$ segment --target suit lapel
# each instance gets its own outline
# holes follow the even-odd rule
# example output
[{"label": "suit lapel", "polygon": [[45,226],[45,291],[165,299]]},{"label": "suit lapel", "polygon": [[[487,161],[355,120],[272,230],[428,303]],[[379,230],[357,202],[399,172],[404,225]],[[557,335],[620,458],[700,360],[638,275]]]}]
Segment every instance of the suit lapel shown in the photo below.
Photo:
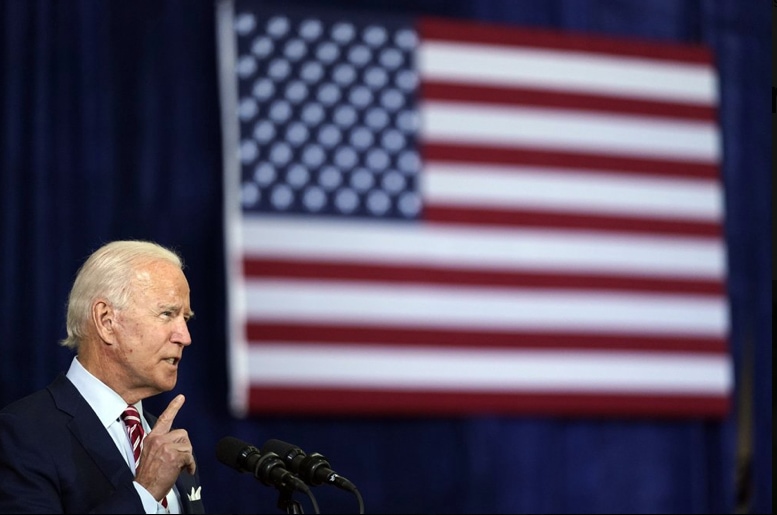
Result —
[{"label": "suit lapel", "polygon": [[55,403],[59,409],[72,417],[67,426],[73,435],[85,449],[96,465],[116,488],[134,479],[132,473],[117,448],[115,444],[95,413],[63,373],[48,387],[51,393]]}]

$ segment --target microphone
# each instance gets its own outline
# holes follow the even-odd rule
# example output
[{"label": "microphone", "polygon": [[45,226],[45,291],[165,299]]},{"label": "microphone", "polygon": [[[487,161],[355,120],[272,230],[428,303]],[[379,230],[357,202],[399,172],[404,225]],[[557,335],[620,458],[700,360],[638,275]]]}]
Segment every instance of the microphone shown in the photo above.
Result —
[{"label": "microphone", "polygon": [[242,473],[247,472],[252,473],[254,477],[264,484],[288,491],[295,490],[300,490],[310,495],[310,491],[307,485],[292,473],[288,471],[284,463],[276,453],[264,450],[261,451],[255,447],[234,437],[228,437],[221,438],[217,445],[216,458],[222,463]]},{"label": "microphone", "polygon": [[285,463],[286,467],[301,478],[307,484],[314,486],[326,483],[351,492],[358,494],[358,490],[353,483],[332,470],[330,464],[324,456],[318,453],[307,454],[298,447],[286,442],[275,439],[265,441],[261,452],[276,454]]}]

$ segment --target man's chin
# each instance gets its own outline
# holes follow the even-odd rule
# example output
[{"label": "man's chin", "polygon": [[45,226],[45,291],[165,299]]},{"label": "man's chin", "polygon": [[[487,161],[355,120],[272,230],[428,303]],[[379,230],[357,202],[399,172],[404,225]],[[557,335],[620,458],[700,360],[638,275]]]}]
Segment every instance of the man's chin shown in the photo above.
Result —
[{"label": "man's chin", "polygon": [[158,381],[156,386],[160,393],[171,391],[175,387],[177,383],[177,371],[167,374],[159,381]]}]

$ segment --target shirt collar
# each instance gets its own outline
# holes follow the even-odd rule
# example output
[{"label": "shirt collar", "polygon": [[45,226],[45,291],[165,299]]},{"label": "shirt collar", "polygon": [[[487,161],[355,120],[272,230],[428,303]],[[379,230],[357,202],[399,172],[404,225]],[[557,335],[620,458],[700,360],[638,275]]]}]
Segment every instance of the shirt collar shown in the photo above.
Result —
[{"label": "shirt collar", "polygon": [[[115,422],[126,408],[127,404],[120,395],[94,376],[83,367],[76,356],[73,359],[66,375],[97,415],[101,422],[106,428]],[[142,400],[134,404],[143,420]]]}]

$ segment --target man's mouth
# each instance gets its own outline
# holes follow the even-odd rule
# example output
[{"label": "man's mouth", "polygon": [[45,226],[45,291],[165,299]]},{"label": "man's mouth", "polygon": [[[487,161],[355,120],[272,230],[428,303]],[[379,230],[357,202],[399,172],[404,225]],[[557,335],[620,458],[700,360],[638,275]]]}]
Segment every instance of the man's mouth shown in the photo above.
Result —
[{"label": "man's mouth", "polygon": [[171,357],[164,360],[165,361],[174,366],[177,365],[180,360],[180,358]]}]

